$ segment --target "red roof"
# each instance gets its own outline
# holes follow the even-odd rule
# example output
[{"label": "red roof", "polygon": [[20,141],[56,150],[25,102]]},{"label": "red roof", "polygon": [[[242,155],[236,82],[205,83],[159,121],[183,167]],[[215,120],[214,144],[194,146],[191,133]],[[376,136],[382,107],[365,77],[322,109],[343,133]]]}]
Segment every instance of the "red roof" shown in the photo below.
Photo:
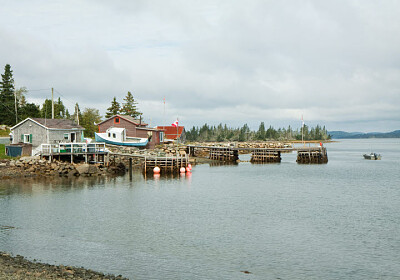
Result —
[{"label": "red roof", "polygon": [[173,126],[157,126],[157,129],[162,130],[164,130],[165,136],[166,139],[170,139],[175,140],[181,135],[184,130],[184,126],[178,126],[178,128]]}]

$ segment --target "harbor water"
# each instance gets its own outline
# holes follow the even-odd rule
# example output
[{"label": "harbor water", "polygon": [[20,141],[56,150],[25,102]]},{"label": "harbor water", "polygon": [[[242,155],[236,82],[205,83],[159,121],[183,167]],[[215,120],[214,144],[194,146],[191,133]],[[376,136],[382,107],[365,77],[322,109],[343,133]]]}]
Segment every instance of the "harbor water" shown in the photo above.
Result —
[{"label": "harbor water", "polygon": [[[140,173],[113,178],[79,178],[71,180],[52,179],[0,181],[0,250],[49,263],[77,266],[136,279],[400,279],[400,139],[367,139],[363,140],[344,140],[327,144],[329,163],[319,165],[300,165],[296,163],[296,153],[282,154],[282,162],[278,164],[252,164],[244,161],[236,165],[196,165],[190,175],[174,177],[145,177]],[[364,160],[363,154],[372,152],[381,153],[382,161]],[[240,159],[250,159],[247,154]]]}]

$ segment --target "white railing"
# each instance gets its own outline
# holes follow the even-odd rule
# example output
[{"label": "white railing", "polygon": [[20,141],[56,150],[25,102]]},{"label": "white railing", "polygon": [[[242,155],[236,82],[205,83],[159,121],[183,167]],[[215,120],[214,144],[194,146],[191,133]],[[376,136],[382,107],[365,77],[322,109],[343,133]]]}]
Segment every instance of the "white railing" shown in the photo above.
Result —
[{"label": "white railing", "polygon": [[41,144],[40,149],[40,153],[43,155],[64,154],[77,154],[82,153],[84,154],[89,153],[93,153],[106,152],[105,143],[59,143],[57,144]]}]

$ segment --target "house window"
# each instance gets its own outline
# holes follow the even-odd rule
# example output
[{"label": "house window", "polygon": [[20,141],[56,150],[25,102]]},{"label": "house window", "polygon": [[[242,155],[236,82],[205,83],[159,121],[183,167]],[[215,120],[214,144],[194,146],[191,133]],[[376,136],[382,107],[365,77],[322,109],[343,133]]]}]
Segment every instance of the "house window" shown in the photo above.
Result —
[{"label": "house window", "polygon": [[160,132],[159,136],[160,140],[158,141],[163,142],[164,138],[164,132]]},{"label": "house window", "polygon": [[119,117],[115,117],[114,122],[115,124],[119,124],[120,122],[120,118]]},{"label": "house window", "polygon": [[32,143],[32,134],[24,134],[23,137],[23,143]]},{"label": "house window", "polygon": [[69,134],[68,133],[64,133],[64,140],[68,140],[69,138]]}]

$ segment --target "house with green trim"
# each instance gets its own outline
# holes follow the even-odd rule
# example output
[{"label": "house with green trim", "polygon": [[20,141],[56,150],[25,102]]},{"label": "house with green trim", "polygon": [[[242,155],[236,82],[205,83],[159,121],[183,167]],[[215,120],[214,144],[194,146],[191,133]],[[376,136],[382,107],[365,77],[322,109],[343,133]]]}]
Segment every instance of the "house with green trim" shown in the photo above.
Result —
[{"label": "house with green trim", "polygon": [[66,119],[55,119],[33,118],[27,118],[11,128],[12,144],[16,144],[23,143],[32,144],[33,149],[43,144],[72,143],[83,142],[84,132],[83,134],[84,128],[74,122],[74,121]]}]

